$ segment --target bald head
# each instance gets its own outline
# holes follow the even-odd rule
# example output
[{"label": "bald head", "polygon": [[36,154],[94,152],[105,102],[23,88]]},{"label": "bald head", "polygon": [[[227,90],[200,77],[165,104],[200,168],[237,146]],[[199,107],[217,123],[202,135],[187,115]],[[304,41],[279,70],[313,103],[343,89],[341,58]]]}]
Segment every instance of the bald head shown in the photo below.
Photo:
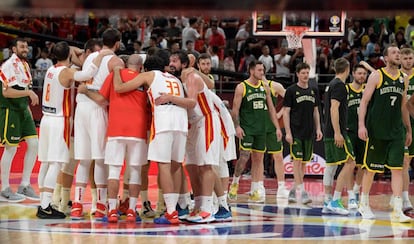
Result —
[{"label": "bald head", "polygon": [[128,58],[127,67],[127,68],[139,71],[141,70],[143,64],[143,60],[141,56],[138,54],[133,54]]}]

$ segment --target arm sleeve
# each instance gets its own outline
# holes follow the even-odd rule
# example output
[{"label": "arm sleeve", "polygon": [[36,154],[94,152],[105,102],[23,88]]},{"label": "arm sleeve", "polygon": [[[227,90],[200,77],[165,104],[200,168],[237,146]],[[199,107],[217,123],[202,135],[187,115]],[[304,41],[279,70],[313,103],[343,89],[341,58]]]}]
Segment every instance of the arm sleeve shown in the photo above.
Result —
[{"label": "arm sleeve", "polygon": [[98,70],[98,67],[94,64],[93,63],[90,65],[85,69],[80,71],[76,71],[74,74],[74,80],[79,81],[85,81],[89,80],[95,75]]}]

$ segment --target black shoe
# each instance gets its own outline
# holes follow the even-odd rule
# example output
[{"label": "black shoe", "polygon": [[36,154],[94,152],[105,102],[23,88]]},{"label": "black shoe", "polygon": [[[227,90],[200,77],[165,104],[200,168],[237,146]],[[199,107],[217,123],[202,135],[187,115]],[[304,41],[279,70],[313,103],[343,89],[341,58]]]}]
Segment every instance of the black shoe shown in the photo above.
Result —
[{"label": "black shoe", "polygon": [[59,211],[54,208],[49,204],[49,205],[46,209],[42,209],[41,205],[40,207],[39,205],[38,210],[36,216],[41,219],[62,219],[66,218],[66,215],[62,212]]}]

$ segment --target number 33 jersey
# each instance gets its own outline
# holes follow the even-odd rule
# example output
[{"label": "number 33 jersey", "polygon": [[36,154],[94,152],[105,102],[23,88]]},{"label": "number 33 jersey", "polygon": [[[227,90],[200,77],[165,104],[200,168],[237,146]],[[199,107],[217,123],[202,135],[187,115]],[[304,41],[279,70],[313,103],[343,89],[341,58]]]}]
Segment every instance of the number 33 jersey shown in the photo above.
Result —
[{"label": "number 33 jersey", "polygon": [[171,102],[159,105],[155,105],[155,100],[163,94],[168,94],[184,98],[184,92],[182,84],[180,80],[171,74],[165,72],[157,71],[153,71],[155,75],[152,83],[148,90],[148,93],[151,104],[152,110],[151,135],[155,135],[157,133],[167,131],[177,131],[188,132],[188,125],[187,110],[172,103]]}]

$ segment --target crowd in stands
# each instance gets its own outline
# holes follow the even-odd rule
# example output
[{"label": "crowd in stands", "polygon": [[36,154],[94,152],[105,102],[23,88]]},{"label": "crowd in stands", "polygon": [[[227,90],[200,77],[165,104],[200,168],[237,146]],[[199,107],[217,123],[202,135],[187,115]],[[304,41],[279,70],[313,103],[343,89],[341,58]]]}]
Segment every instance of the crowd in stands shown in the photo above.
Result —
[{"label": "crowd in stands", "polygon": [[[213,63],[212,67],[232,71],[246,73],[249,62],[257,58],[266,64],[266,72],[286,86],[292,83],[292,76],[296,64],[304,60],[304,54],[302,49],[291,50],[287,48],[287,42],[281,38],[256,37],[251,34],[251,21],[249,16],[241,17],[229,17],[219,18],[215,17],[139,16],[126,16],[114,15],[106,17],[96,16],[89,11],[60,16],[55,18],[14,15],[0,17],[0,26],[16,28],[24,31],[33,32],[84,42],[90,38],[99,38],[105,29],[112,27],[118,28],[122,33],[122,44],[121,53],[126,54],[138,53],[144,54],[152,51],[156,48],[176,50],[183,49],[197,57],[202,53],[209,53],[212,57]],[[345,57],[353,66],[363,59],[376,69],[385,66],[382,55],[383,48],[392,43],[396,43],[399,47],[414,46],[414,17],[407,18],[407,24],[397,24],[397,17],[393,18],[359,19],[347,18],[347,30],[344,38],[317,39],[317,61],[316,72],[319,76],[319,82],[326,83],[333,77],[325,75],[333,74],[333,61],[340,57]],[[46,69],[50,63],[47,59],[47,54],[53,44],[49,41],[31,39],[29,58],[33,69],[42,70]],[[0,33],[0,46],[3,50],[1,60],[9,58],[10,52],[7,47],[7,42],[14,36]],[[232,80],[227,77],[215,77],[221,80]]]}]

